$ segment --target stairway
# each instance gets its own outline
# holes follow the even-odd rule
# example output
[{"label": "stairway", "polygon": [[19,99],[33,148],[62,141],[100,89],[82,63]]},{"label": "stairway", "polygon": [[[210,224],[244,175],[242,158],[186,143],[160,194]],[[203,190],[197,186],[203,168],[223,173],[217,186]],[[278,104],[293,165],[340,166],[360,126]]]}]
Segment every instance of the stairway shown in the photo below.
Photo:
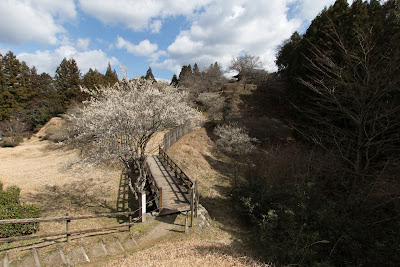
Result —
[{"label": "stairway", "polygon": [[16,266],[20,267],[61,266],[73,266],[87,262],[92,262],[106,256],[119,254],[137,247],[136,237],[129,233],[118,233],[120,234],[108,235],[104,238],[92,237],[94,241],[85,243],[75,242],[71,244],[61,243],[39,248],[31,248],[23,251],[15,252],[8,252],[4,251],[0,253],[0,267],[9,267]]}]

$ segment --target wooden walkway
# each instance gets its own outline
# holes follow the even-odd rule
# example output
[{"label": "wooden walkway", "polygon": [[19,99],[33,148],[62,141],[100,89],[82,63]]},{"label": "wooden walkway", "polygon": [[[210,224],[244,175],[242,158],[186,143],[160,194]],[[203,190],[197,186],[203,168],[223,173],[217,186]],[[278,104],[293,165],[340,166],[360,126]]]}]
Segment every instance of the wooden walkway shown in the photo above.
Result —
[{"label": "wooden walkway", "polygon": [[164,215],[176,213],[181,212],[190,211],[190,195],[189,190],[185,187],[180,179],[176,177],[174,172],[169,168],[167,167],[165,163],[161,161],[159,155],[151,155],[153,156],[148,156],[146,160],[152,175],[157,184],[157,186],[162,188],[162,208],[159,215]]}]

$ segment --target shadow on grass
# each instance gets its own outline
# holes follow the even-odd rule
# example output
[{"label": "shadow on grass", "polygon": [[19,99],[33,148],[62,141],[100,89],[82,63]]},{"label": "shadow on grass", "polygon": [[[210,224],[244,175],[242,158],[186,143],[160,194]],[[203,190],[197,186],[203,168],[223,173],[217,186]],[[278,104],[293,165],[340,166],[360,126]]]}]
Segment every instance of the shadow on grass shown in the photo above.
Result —
[{"label": "shadow on grass", "polygon": [[43,214],[48,214],[55,213],[61,210],[70,211],[79,211],[83,209],[89,209],[96,213],[103,212],[116,212],[115,207],[109,202],[107,197],[110,187],[93,179],[86,179],[88,180],[76,181],[61,186],[53,185],[46,185],[35,193],[30,193],[25,196],[23,200],[39,205]]}]

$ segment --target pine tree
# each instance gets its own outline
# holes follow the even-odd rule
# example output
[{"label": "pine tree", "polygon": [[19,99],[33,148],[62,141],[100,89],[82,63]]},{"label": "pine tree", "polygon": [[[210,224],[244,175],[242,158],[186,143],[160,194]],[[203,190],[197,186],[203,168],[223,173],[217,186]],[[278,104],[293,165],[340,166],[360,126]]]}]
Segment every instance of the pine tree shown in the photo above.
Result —
[{"label": "pine tree", "polygon": [[2,60],[1,66],[2,70],[2,76],[1,80],[2,86],[0,93],[0,118],[5,119],[11,119],[15,116],[17,112],[22,110],[27,104],[29,100],[27,86],[28,88],[30,70],[24,61],[22,64],[10,50],[6,55],[1,58]]},{"label": "pine tree", "polygon": [[108,85],[112,85],[119,81],[118,77],[115,70],[112,70],[110,63],[108,63],[108,66],[106,72],[104,76],[105,76],[105,81],[103,85],[108,86]]},{"label": "pine tree", "polygon": [[81,83],[81,74],[75,60],[73,58],[68,61],[65,57],[60,64],[56,71],[55,77],[56,87],[58,91],[63,102],[63,106],[66,110],[71,103],[71,102],[76,101],[80,102],[84,100],[85,96],[81,91],[79,87]]},{"label": "pine tree", "polygon": [[200,75],[200,71],[198,66],[197,63],[195,63],[193,69],[193,73],[195,76],[199,76]]},{"label": "pine tree", "polygon": [[192,69],[190,63],[187,67],[186,65],[183,66],[179,75],[179,81],[181,81],[188,77],[191,77],[193,73],[192,74]]},{"label": "pine tree", "polygon": [[153,83],[156,82],[156,81],[152,72],[152,70],[150,66],[149,69],[148,69],[144,78],[147,80],[151,80]]},{"label": "pine tree", "polygon": [[88,72],[83,76],[82,83],[83,86],[89,89],[93,89],[97,86],[102,85],[106,85],[106,79],[104,75],[97,71],[97,69],[93,70],[91,67]]},{"label": "pine tree", "polygon": [[175,87],[177,87],[179,82],[179,81],[176,74],[173,74],[173,77],[172,77],[170,85],[171,85]]}]

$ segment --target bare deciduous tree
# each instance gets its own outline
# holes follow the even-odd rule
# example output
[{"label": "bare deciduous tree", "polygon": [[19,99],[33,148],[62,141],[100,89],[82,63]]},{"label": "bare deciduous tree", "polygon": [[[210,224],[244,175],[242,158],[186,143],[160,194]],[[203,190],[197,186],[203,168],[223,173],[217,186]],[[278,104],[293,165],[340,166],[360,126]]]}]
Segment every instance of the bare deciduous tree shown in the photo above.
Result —
[{"label": "bare deciduous tree", "polygon": [[29,129],[27,125],[24,123],[20,121],[16,120],[11,120],[13,121],[0,121],[0,137],[1,135],[5,136],[10,137],[10,141],[13,143],[17,141],[17,137],[23,135],[23,133]]},{"label": "bare deciduous tree", "polygon": [[230,70],[234,70],[237,71],[239,76],[243,83],[243,89],[245,89],[248,82],[256,72],[257,70],[261,69],[263,65],[262,64],[259,57],[250,55],[246,52],[244,55],[237,57],[233,58],[229,67]]},{"label": "bare deciduous tree", "polygon": [[398,147],[400,140],[400,108],[398,100],[400,92],[400,71],[399,66],[400,52],[395,38],[389,39],[394,42],[381,43],[378,37],[379,35],[373,26],[361,26],[355,30],[355,41],[344,40],[332,22],[328,36],[337,49],[333,54],[312,45],[312,58],[306,58],[309,62],[309,68],[313,74],[308,77],[299,79],[303,84],[313,92],[309,105],[304,105],[298,109],[307,118],[308,123],[297,127],[307,138],[326,148],[335,148],[343,160],[347,162],[355,173],[360,174],[366,173],[382,164],[389,160],[391,155],[398,154]]},{"label": "bare deciduous tree", "polygon": [[[154,134],[167,128],[187,123],[197,124],[202,118],[200,112],[190,107],[186,101],[187,94],[167,84],[159,84],[155,85],[150,81],[142,79],[134,79],[130,81],[125,81],[106,87],[102,86],[93,90],[82,88],[82,90],[91,95],[91,99],[85,102],[84,107],[68,117],[73,123],[74,140],[89,145],[90,149],[86,156],[96,160],[113,159],[120,159],[130,172],[131,181],[130,187],[134,194],[144,191],[146,179],[144,168],[146,156],[146,146]],[[139,170],[139,175],[132,179],[134,169]]]},{"label": "bare deciduous tree", "polygon": [[222,96],[217,93],[202,92],[204,93],[200,93],[197,99],[198,101],[202,103],[205,109],[208,113],[208,117],[213,120],[214,120],[222,115],[223,118],[223,114],[224,109],[226,106],[225,97]]}]

